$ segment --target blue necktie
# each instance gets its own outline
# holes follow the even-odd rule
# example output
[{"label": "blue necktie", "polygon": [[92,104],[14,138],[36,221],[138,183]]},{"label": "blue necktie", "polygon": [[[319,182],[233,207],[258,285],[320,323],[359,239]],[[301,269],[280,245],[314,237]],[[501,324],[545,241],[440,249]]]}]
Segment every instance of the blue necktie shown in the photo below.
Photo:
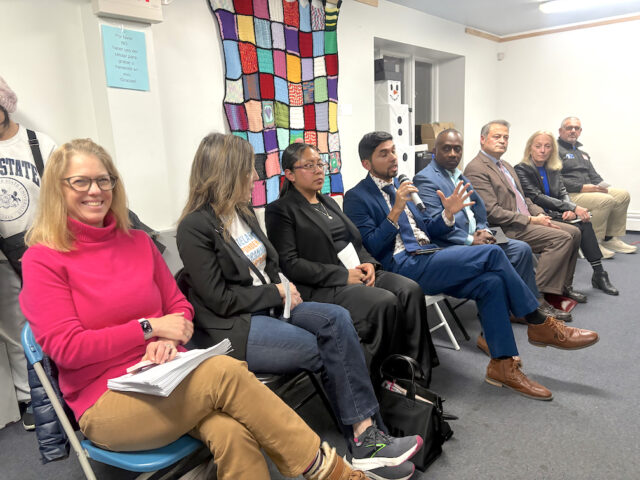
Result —
[{"label": "blue necktie", "polygon": [[[398,219],[398,222],[401,238],[404,244],[406,251],[410,253],[418,250],[421,248],[416,239],[407,216],[403,210]],[[394,206],[396,194],[394,185],[387,185],[382,188],[382,190],[389,195],[391,205]]]}]

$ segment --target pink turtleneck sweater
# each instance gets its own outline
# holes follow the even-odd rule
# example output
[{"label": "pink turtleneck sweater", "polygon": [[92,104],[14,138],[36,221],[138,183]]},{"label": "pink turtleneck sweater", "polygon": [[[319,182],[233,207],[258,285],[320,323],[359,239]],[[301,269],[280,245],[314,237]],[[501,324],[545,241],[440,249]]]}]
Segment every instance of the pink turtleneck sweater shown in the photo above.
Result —
[{"label": "pink turtleneck sweater", "polygon": [[171,313],[184,312],[187,319],[193,319],[193,309],[179,290],[167,266],[149,237],[142,231],[130,230],[128,234],[116,228],[112,214],[107,214],[104,228],[97,228],[69,219],[69,226],[76,239],[73,251],[60,252],[39,244],[28,249],[23,258],[23,275],[24,283],[20,298],[22,310],[30,324],[37,341],[58,366],[60,388],[77,419],[107,391],[107,380],[125,374],[126,368],[141,360],[146,350],[146,342],[138,319],[159,317]]}]

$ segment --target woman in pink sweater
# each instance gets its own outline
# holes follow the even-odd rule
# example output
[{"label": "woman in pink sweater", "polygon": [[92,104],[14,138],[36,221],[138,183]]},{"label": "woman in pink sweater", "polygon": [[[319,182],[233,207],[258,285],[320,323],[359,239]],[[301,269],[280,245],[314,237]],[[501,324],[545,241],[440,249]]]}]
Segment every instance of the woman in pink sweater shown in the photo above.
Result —
[{"label": "woman in pink sweater", "polygon": [[83,434],[105,449],[128,451],[161,447],[188,433],[202,440],[214,455],[220,479],[269,479],[268,469],[260,450],[264,449],[284,475],[318,479],[365,479],[363,473],[350,470],[326,443],[320,447],[320,439],[298,416],[246,369],[246,364],[225,356],[214,357],[204,362],[166,398],[107,390],[107,379],[123,375],[128,367],[144,358],[160,363],[173,359],[192,335],[192,307],[180,292],[160,254],[144,232],[129,229],[125,192],[109,153],[87,138],[66,143],[52,154],[45,168],[37,217],[27,236],[28,250],[23,258],[24,287],[20,296],[20,303],[38,342],[59,368],[59,383],[65,398],[78,420]]}]

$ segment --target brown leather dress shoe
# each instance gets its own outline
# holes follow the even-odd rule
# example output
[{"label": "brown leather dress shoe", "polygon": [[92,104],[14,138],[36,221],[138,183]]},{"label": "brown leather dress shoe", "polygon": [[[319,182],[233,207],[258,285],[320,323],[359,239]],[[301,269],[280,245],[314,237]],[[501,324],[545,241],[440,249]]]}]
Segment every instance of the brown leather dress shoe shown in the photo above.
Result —
[{"label": "brown leather dress shoe", "polygon": [[552,400],[553,396],[549,390],[540,384],[528,378],[520,369],[519,362],[514,358],[509,358],[505,359],[493,359],[489,362],[485,379],[489,384],[501,387],[506,387],[522,395],[532,399],[545,401]]},{"label": "brown leather dress shoe", "polygon": [[529,323],[528,332],[528,338],[530,343],[534,345],[543,347],[550,346],[561,349],[578,349],[587,347],[596,343],[599,339],[598,334],[593,331],[566,326],[564,323],[552,317],[547,317],[544,323],[536,325]]}]

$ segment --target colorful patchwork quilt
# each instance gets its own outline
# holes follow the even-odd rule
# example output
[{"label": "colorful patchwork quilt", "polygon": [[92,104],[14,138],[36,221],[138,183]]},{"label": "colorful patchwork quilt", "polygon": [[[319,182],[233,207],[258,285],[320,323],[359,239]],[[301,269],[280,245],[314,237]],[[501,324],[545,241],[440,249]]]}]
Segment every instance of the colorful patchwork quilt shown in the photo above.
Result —
[{"label": "colorful patchwork quilt", "polygon": [[330,165],[330,172],[325,178],[322,193],[343,194],[339,137],[337,123],[338,88],[337,21],[341,0],[335,3],[319,0],[209,0],[210,7],[217,19],[225,58],[225,84],[224,110],[232,133],[249,141],[255,150],[255,164],[259,177],[253,188],[253,206],[260,207],[277,199],[282,178],[281,159],[282,151],[291,143],[303,141],[317,146],[324,161]]}]

